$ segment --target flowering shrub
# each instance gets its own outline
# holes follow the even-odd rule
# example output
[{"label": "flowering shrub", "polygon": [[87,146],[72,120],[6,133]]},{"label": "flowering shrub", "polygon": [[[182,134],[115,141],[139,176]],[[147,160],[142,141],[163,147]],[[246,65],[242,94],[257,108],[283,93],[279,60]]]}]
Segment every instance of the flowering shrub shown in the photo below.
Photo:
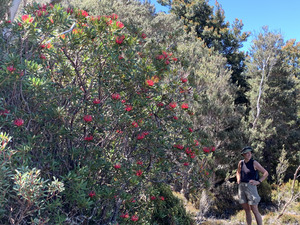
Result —
[{"label": "flowering shrub", "polygon": [[[37,182],[33,184],[37,191],[31,201],[38,201],[43,184],[38,171],[46,178],[57,176],[62,178],[65,188],[63,192],[64,203],[59,203],[56,207],[44,209],[43,215],[53,224],[66,222],[79,223],[85,221],[98,224],[118,223],[123,224],[145,224],[153,219],[154,205],[143,198],[150,191],[149,186],[158,183],[171,183],[181,178],[179,174],[184,174],[184,179],[198,179],[192,185],[196,186],[208,178],[199,174],[200,166],[205,167],[209,155],[202,151],[203,144],[208,144],[206,140],[200,141],[199,132],[192,130],[193,124],[192,114],[186,109],[193,109],[192,98],[176,91],[179,85],[188,85],[178,78],[173,67],[176,61],[169,58],[174,54],[143,44],[147,35],[131,32],[118,18],[116,14],[109,16],[91,16],[85,10],[71,9],[66,10],[58,5],[33,5],[26,9],[28,13],[12,24],[4,23],[0,26],[10,26],[14,38],[7,44],[5,35],[1,37],[0,46],[2,50],[0,76],[1,95],[6,97],[0,99],[0,115],[1,128],[13,135],[12,148],[16,149],[15,159],[29,168],[40,168],[34,171]],[[160,204],[168,204],[169,197],[157,194],[155,200],[160,199]],[[17,177],[28,176],[24,173],[16,173]],[[20,193],[24,190],[19,183],[18,189]],[[199,140],[197,146],[193,140]],[[182,149],[189,148],[188,153]],[[25,200],[29,198],[20,194]],[[32,216],[41,215],[37,213]]]}]

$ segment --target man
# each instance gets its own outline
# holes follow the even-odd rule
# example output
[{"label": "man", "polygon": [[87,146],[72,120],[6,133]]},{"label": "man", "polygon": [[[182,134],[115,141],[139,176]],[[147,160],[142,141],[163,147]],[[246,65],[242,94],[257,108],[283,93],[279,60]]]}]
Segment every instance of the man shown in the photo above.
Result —
[{"label": "man", "polygon": [[[256,161],[252,159],[252,153],[253,149],[248,146],[242,149],[241,154],[244,158],[244,160],[242,160],[238,163],[238,167],[236,175],[237,179],[237,183],[239,184],[239,188],[238,193],[239,201],[246,213],[246,217],[247,225],[251,225],[252,221],[251,210],[256,218],[257,225],[262,225],[262,219],[261,215],[258,210],[258,204],[261,198],[258,194],[257,190],[257,186],[268,176],[268,172]],[[260,171],[263,175],[259,180],[258,171]]]}]

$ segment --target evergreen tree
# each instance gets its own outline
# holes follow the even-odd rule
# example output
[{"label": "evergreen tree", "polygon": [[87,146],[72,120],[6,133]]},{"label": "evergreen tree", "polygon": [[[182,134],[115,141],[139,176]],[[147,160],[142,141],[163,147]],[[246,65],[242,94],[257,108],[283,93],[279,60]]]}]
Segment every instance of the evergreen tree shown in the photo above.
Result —
[{"label": "evergreen tree", "polygon": [[299,102],[297,99],[297,86],[290,66],[287,62],[287,55],[283,54],[284,41],[280,33],[270,32],[267,27],[264,27],[262,33],[260,33],[254,41],[250,53],[251,59],[248,66],[248,74],[250,78],[251,86],[251,90],[248,95],[251,100],[250,139],[250,144],[253,144],[266,165],[266,167],[271,173],[275,174],[276,166],[283,147],[287,150],[288,156],[293,163],[296,163],[297,146],[299,146],[299,118],[297,118],[297,113]]},{"label": "evergreen tree", "polygon": [[242,43],[247,40],[247,39],[250,34],[249,32],[241,32],[243,25],[242,21],[236,19],[230,29],[230,23],[225,21],[225,16],[224,11],[216,1],[216,9],[209,5],[207,0],[174,0],[172,1],[158,1],[165,5],[169,4],[172,13],[173,13],[183,20],[185,29],[188,33],[195,31],[197,37],[204,41],[205,45],[209,48],[212,48],[222,54],[227,60],[226,67],[232,71],[231,78],[231,82],[239,87],[235,101],[236,104],[248,104],[248,100],[244,94],[250,89],[245,78],[242,74],[245,68],[245,53],[238,50],[242,47]]}]

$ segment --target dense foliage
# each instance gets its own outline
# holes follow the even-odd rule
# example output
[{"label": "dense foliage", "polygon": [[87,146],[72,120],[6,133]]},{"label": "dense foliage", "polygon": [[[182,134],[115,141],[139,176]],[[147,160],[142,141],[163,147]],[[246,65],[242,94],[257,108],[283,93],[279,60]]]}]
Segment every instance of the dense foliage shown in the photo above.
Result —
[{"label": "dense foliage", "polygon": [[[282,36],[265,28],[255,37],[247,59],[240,49],[250,33],[242,32],[242,23],[237,20],[231,25],[225,21],[225,14],[218,2],[214,8],[204,0],[162,0],[158,2],[170,7],[170,14],[155,13],[155,9],[148,1],[126,0],[59,1],[63,5],[33,4],[19,11],[22,16],[13,21],[5,20],[0,21],[0,141],[1,145],[0,154],[0,218],[1,224],[173,224],[190,224],[194,223],[172,191],[179,191],[205,214],[219,216],[223,212],[228,216],[237,206],[234,196],[237,187],[224,181],[233,181],[241,147],[252,144],[257,159],[269,172],[268,182],[279,187],[292,176],[300,161],[299,149],[299,44],[294,40],[285,42]],[[271,200],[270,191],[271,185],[264,183],[260,188],[266,202]],[[7,13],[8,0],[0,8]]]}]

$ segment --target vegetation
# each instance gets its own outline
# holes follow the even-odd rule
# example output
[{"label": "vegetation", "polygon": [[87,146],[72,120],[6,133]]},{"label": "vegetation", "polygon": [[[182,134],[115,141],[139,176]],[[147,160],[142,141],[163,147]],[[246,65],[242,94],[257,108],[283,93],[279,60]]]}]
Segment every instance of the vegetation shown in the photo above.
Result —
[{"label": "vegetation", "polygon": [[0,27],[1,31],[0,44],[0,224],[224,224],[225,218],[236,222],[245,221],[236,197],[237,188],[234,177],[241,148],[247,144],[254,148],[255,156],[272,175],[260,187],[264,221],[270,224],[278,222],[288,224],[299,223],[299,174],[300,154],[298,150],[300,137],[299,122],[299,44],[294,40],[285,41],[280,33],[273,32],[264,27],[254,40],[247,56],[240,49],[251,33],[241,32],[243,25],[238,19],[232,24],[225,22],[224,10],[217,2],[214,8],[204,0],[175,1],[164,0],[158,1],[170,8],[170,13],[156,13],[154,7],[148,2],[118,0],[67,1],[39,2],[20,7],[17,18],[13,21],[8,20],[8,8],[11,2],[0,3]]}]

